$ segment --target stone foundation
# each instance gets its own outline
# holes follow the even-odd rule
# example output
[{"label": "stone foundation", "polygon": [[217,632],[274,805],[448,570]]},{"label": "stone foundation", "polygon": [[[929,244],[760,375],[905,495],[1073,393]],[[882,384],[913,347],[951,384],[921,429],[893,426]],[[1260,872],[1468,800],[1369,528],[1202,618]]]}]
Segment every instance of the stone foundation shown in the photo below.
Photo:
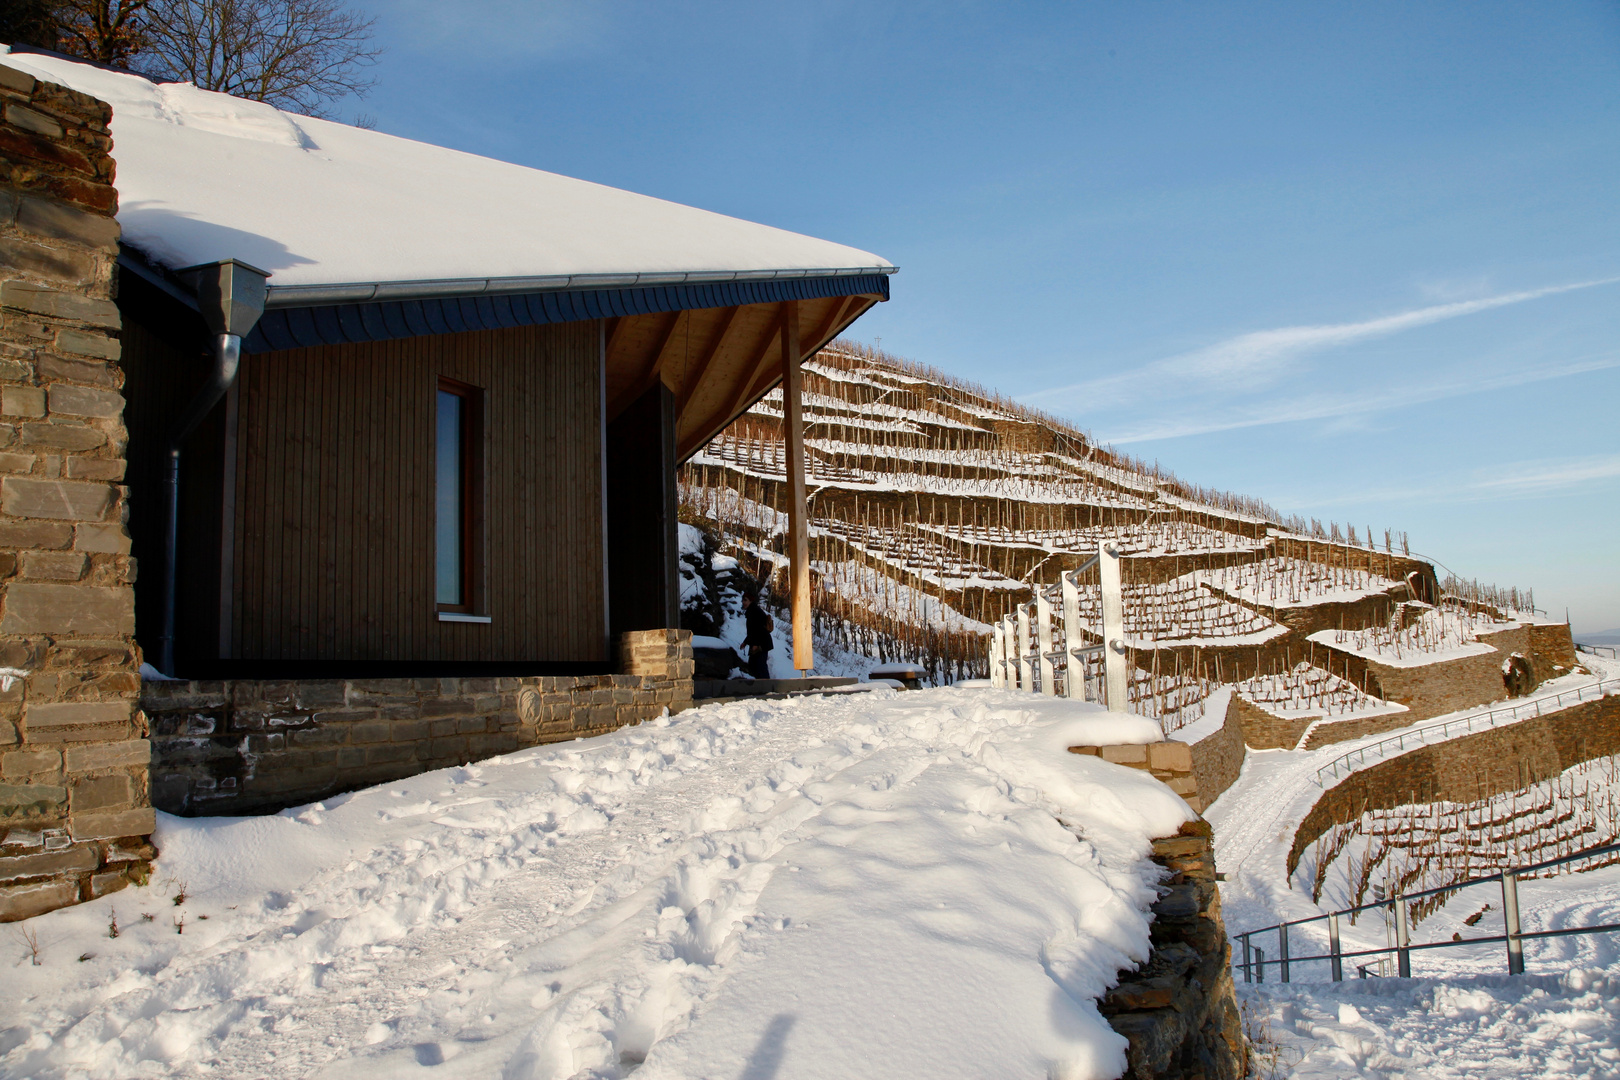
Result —
[{"label": "stone foundation", "polygon": [[141,702],[153,729],[152,800],[159,809],[182,815],[244,814],[271,811],[435,769],[459,765],[536,745],[596,735],[692,706],[691,633],[676,629],[623,634],[619,648],[623,674],[590,676],[209,682],[151,681],[143,684]]},{"label": "stone foundation", "polygon": [[1136,971],[1125,974],[1098,1006],[1112,1027],[1128,1040],[1126,1077],[1143,1080],[1236,1080],[1246,1075],[1248,1058],[1231,973],[1230,946],[1221,915],[1211,830],[1207,822],[1200,820],[1184,825],[1177,836],[1154,840],[1152,859],[1166,870],[1163,895],[1153,906],[1150,959]]},{"label": "stone foundation", "polygon": [[20,919],[108,892],[147,878],[154,816],[148,800],[146,721],[137,709],[140,655],[134,641],[133,566],[125,524],[126,506],[120,317],[113,299],[118,237],[108,105],[0,65],[0,553],[0,922]]}]

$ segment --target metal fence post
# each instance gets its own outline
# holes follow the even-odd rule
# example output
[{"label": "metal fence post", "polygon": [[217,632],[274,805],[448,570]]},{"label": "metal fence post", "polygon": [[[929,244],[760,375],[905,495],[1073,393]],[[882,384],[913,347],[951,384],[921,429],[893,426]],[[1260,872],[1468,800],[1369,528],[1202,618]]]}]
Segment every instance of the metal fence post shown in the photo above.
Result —
[{"label": "metal fence post", "polygon": [[1256,981],[1259,983],[1264,983],[1264,974],[1265,956],[1263,948],[1255,947],[1256,961]]},{"label": "metal fence post", "polygon": [[1408,908],[1405,897],[1399,897],[1394,902],[1396,925],[1397,962],[1399,978],[1411,978],[1409,943]]},{"label": "metal fence post", "polygon": [[1524,970],[1522,948],[1520,918],[1516,885],[1516,871],[1508,870],[1502,873],[1501,881],[1503,900],[1503,907],[1508,969],[1510,975],[1522,974]]},{"label": "metal fence post", "polygon": [[1251,950],[1250,936],[1246,933],[1240,936],[1243,953],[1243,973],[1245,983],[1252,983]]},{"label": "metal fence post", "polygon": [[1056,692],[1055,666],[1052,659],[1053,648],[1052,605],[1044,589],[1037,584],[1035,588],[1036,593],[1038,618],[1037,633],[1038,658],[1042,695],[1055,696]]},{"label": "metal fence post", "polygon": [[1332,982],[1342,981],[1342,964],[1339,923],[1337,913],[1330,915],[1329,920],[1330,960]]},{"label": "metal fence post", "polygon": [[1288,924],[1280,924],[1278,928],[1280,981],[1287,984],[1290,980]]}]

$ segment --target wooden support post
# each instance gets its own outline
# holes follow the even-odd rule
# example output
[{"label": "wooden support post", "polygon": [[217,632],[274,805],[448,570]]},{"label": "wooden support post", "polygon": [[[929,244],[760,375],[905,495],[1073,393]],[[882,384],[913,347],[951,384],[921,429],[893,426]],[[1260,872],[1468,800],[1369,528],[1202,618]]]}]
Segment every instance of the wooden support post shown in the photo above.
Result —
[{"label": "wooden support post", "polygon": [[801,391],[802,384],[798,301],[788,301],[783,304],[781,327],[783,363],[783,389],[788,490],[789,550],[791,581],[790,593],[794,668],[802,672],[814,668],[811,610],[808,528]]}]

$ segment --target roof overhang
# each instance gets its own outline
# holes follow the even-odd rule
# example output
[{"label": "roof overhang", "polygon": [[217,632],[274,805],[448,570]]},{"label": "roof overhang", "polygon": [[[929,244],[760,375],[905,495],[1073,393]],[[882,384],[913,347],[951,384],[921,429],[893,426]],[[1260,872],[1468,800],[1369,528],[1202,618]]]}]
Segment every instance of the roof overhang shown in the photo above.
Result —
[{"label": "roof overhang", "polygon": [[[892,266],[803,270],[577,275],[553,278],[500,278],[270,287],[265,313],[243,344],[243,352],[259,353],[604,319],[606,416],[611,419],[661,380],[676,397],[678,454],[683,461],[782,380],[781,319],[786,303],[799,304],[802,353],[808,357],[835,338],[870,307],[889,298]],[[196,299],[179,279],[125,246],[119,264],[195,309]]]}]

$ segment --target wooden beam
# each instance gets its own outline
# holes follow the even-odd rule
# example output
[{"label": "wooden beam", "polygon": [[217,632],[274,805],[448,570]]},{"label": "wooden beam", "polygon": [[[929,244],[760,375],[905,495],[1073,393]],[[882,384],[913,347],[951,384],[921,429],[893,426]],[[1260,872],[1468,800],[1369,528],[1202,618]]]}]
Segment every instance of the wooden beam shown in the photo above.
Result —
[{"label": "wooden beam", "polygon": [[805,340],[810,344],[805,355],[812,355],[835,336],[842,327],[853,321],[853,317],[846,320],[845,315],[860,297],[851,295],[831,305],[827,316],[816,331]]},{"label": "wooden beam", "polygon": [[802,672],[814,668],[811,609],[808,527],[801,392],[802,388],[799,306],[797,300],[784,303],[780,324],[789,528],[788,535],[791,580],[790,589],[794,668]]},{"label": "wooden beam", "polygon": [[632,321],[632,317],[614,317],[607,320],[604,355],[611,355],[614,346],[617,341],[622,330]]},{"label": "wooden beam", "polygon": [[[708,423],[695,427],[698,434],[682,440],[678,452],[682,459],[688,457],[756,402],[780,376],[780,367],[768,356],[779,332],[779,325],[773,327],[771,336],[766,338],[742,370],[755,372],[753,377],[738,387],[738,391],[732,395],[725,409],[711,414]],[[876,294],[857,294],[836,323],[823,322],[822,341],[801,338],[801,347],[805,356],[813,355],[883,298]]]},{"label": "wooden beam", "polygon": [[649,384],[657,377],[663,366],[670,345],[674,339],[683,317],[687,319],[689,328],[691,311],[676,311],[673,315],[659,342],[658,348],[654,351],[650,365],[642,377],[643,384]]},{"label": "wooden beam", "polygon": [[736,305],[723,310],[704,353],[685,375],[677,397],[676,409],[677,417],[683,412],[695,389],[705,376],[716,357],[720,352],[741,308]]},{"label": "wooden beam", "polygon": [[677,311],[671,315],[658,339],[658,343],[642,372],[624,387],[609,406],[608,414],[610,419],[617,416],[651,386],[658,376],[683,315],[689,315],[689,312]]},{"label": "wooden beam", "polygon": [[772,322],[770,330],[739,372],[742,378],[723,409],[717,414],[728,424],[745,401],[751,401],[751,388],[763,378],[775,378],[774,366],[769,355],[778,342],[781,325],[781,314]]}]

